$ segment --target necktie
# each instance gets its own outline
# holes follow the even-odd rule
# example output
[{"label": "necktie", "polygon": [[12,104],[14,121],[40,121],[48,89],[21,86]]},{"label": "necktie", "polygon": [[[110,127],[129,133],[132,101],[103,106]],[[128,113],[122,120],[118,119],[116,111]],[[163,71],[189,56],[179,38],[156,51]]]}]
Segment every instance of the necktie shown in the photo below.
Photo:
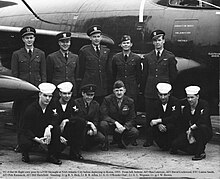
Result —
[{"label": "necktie", "polygon": [[65,58],[67,62],[68,59],[68,53],[65,53]]},{"label": "necktie", "polygon": [[32,56],[32,51],[30,50],[28,50],[29,57],[31,58]]},{"label": "necktie", "polygon": [[157,60],[159,60],[160,55],[160,51],[157,51],[156,57],[157,55]]},{"label": "necktie", "polygon": [[96,52],[98,56],[100,56],[100,52],[98,46],[96,46]]},{"label": "necktie", "polygon": [[126,54],[124,57],[125,63],[127,60],[128,56]]},{"label": "necktie", "polygon": [[118,100],[118,107],[120,108],[122,101],[123,100]]}]

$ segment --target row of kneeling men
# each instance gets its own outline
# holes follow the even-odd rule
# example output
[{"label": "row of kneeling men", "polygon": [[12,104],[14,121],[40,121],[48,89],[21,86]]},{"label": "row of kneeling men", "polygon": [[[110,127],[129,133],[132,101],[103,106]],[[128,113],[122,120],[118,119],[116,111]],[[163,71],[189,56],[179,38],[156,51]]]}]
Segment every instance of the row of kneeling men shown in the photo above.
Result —
[{"label": "row of kneeling men", "polygon": [[[116,143],[119,148],[125,149],[130,144],[137,145],[136,140],[139,134],[136,121],[136,114],[133,100],[125,95],[126,91],[125,84],[119,80],[113,84],[113,93],[105,97],[101,105],[93,99],[95,94],[96,86],[93,84],[88,84],[81,87],[81,91],[82,97],[73,100],[72,96],[73,84],[69,82],[64,82],[56,86],[50,83],[41,83],[39,86],[39,98],[27,108],[21,121],[20,120],[19,144],[22,154],[22,161],[30,163],[29,153],[34,144],[42,144],[48,146],[48,152],[47,161],[58,165],[62,163],[59,158],[66,145],[70,146],[69,160],[84,160],[81,151],[83,149],[88,150],[94,146],[100,145],[101,150],[105,151],[109,150],[109,144],[108,135],[113,133],[113,141],[110,143]],[[153,141],[163,150],[170,150],[170,154],[176,154],[181,150],[194,155],[192,160],[200,160],[206,157],[205,146],[212,136],[212,130],[207,102],[199,98],[199,92],[200,88],[197,86],[190,86],[185,89],[187,94],[186,101],[181,102],[171,95],[172,87],[169,83],[158,83],[156,87],[158,92],[158,99],[152,105],[153,110],[146,114],[146,140],[143,146],[146,147],[153,145]],[[59,95],[53,95],[56,88],[59,90]]]}]

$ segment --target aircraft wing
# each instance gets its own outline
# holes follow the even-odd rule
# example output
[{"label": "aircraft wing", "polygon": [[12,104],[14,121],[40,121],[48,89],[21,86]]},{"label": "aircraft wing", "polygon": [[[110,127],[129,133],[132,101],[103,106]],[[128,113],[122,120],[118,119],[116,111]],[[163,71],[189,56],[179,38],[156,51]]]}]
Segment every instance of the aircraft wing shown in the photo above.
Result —
[{"label": "aircraft wing", "polygon": [[[40,35],[56,36],[57,34],[61,32],[61,31],[48,30],[44,29],[36,29],[36,33]],[[22,27],[5,26],[1,26],[0,24],[0,32],[10,32],[19,33],[19,31],[20,31]],[[78,32],[71,32],[72,36],[72,38],[85,40],[89,40],[89,38],[87,34],[86,33]],[[104,34],[103,33],[102,43],[108,44],[110,45],[114,45],[114,43],[113,39]]]}]

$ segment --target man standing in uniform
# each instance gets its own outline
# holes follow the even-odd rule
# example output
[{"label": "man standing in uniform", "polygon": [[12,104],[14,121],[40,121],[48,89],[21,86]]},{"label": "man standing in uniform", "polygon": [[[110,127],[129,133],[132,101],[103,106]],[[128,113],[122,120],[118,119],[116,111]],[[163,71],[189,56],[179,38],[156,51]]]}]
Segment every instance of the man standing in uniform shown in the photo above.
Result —
[{"label": "man standing in uniform", "polygon": [[101,132],[105,135],[105,144],[108,149],[108,134],[113,132],[113,136],[116,143],[118,143],[118,147],[121,148],[125,149],[127,145],[137,139],[139,133],[137,129],[134,127],[135,123],[134,121],[136,116],[135,114],[134,103],[133,99],[132,99],[125,95],[126,90],[125,87],[124,83],[120,80],[119,80],[114,83],[113,88],[113,94],[111,94],[105,97],[102,104],[100,108],[100,111],[102,116],[102,120],[100,123],[100,128]]},{"label": "man standing in uniform", "polygon": [[[16,51],[12,54],[11,65],[12,76],[19,78],[28,82],[36,86],[43,82],[46,82],[46,68],[45,53],[41,50],[37,48],[34,47],[35,37],[36,31],[33,27],[29,26],[25,26],[27,27],[22,28],[20,32],[24,46],[24,47]],[[19,99],[13,102],[13,113],[16,125],[18,125],[17,126],[19,130],[19,122],[23,115],[24,111],[28,105],[32,103],[36,98],[37,100],[37,94],[36,96],[25,98],[27,99]],[[15,151],[19,151],[18,145],[15,149]],[[18,136],[19,138],[19,133]]]},{"label": "man standing in uniform", "polygon": [[124,82],[126,90],[126,95],[130,97],[134,100],[135,106],[136,109],[137,105],[137,99],[139,92],[139,86],[141,78],[141,57],[131,51],[131,47],[133,46],[130,35],[123,35],[121,39],[121,41],[120,45],[122,49],[122,52],[118,53],[117,54],[113,56],[112,65],[112,71],[114,83],[117,80],[121,80]]},{"label": "man standing in uniform", "polygon": [[82,160],[83,158],[81,154],[81,149],[83,145],[84,141],[84,137],[86,128],[86,121],[83,119],[76,116],[78,112],[76,105],[74,101],[71,97],[72,97],[73,85],[71,82],[64,82],[60,84],[56,87],[59,89],[59,95],[60,97],[54,101],[56,112],[58,115],[60,128],[61,130],[61,141],[65,149],[65,145],[69,145],[70,147],[69,159],[72,160]]},{"label": "man standing in uniform", "polygon": [[40,144],[48,146],[48,154],[47,161],[54,164],[59,165],[63,163],[58,159],[60,150],[60,130],[58,124],[58,120],[56,110],[49,105],[52,98],[52,95],[56,87],[56,86],[50,83],[41,83],[39,86],[40,91],[39,94],[39,99],[32,103],[25,111],[21,128],[22,133],[19,139],[19,144],[21,149],[22,155],[22,161],[28,163],[30,162],[29,153],[31,149],[34,144]]},{"label": "man standing in uniform", "polygon": [[200,87],[196,86],[189,86],[185,89],[187,96],[187,101],[181,106],[182,114],[182,124],[180,130],[181,131],[178,137],[173,141],[170,153],[173,154],[177,154],[178,150],[181,150],[189,154],[193,154],[192,160],[200,160],[205,158],[206,157],[205,150],[206,145],[211,139],[213,134],[212,133],[212,128],[210,116],[209,107],[207,101],[200,99],[199,95]]},{"label": "man standing in uniform", "polygon": [[155,141],[160,148],[164,151],[170,150],[169,149],[177,131],[177,127],[178,121],[180,117],[180,107],[179,100],[171,95],[171,91],[172,87],[169,83],[159,83],[157,84],[158,96],[160,98],[153,103],[152,102],[153,110],[145,117],[149,118],[150,124],[150,126],[152,126],[147,129],[146,139],[146,143],[144,143],[144,147],[148,147],[152,145],[154,143],[148,143],[148,141],[152,141],[155,140]]},{"label": "man standing in uniform", "polygon": [[98,25],[94,25],[88,29],[87,34],[90,38],[91,42],[91,44],[82,47],[79,52],[79,62],[80,70],[79,77],[82,81],[81,86],[88,84],[95,84],[97,87],[95,95],[95,100],[100,104],[101,104],[103,99],[108,93],[108,87],[109,77],[108,73],[109,69],[109,54],[110,50],[106,47],[102,45],[100,45],[101,39],[102,41],[101,27]]},{"label": "man standing in uniform", "polygon": [[[151,33],[151,39],[153,40],[154,50],[144,56],[143,67],[142,88],[144,94],[145,100],[145,106],[146,116],[150,114],[148,113],[153,110],[152,108],[152,104],[158,98],[157,94],[156,85],[160,82],[165,82],[171,84],[173,83],[176,78],[177,74],[177,68],[176,66],[177,62],[173,53],[168,51],[164,49],[165,37],[164,39],[165,34],[166,33],[161,30],[156,30]],[[150,127],[150,121],[146,121],[147,128]],[[152,143],[152,141],[147,141],[148,144]]]},{"label": "man standing in uniform", "polygon": [[12,74],[13,76],[29,82],[36,86],[43,82],[46,82],[46,68],[45,53],[41,50],[37,48],[34,47],[35,37],[36,32],[34,28],[29,26],[28,26],[21,29],[20,33],[22,37],[22,41],[24,42],[24,47],[16,51],[12,54],[11,65]]},{"label": "man standing in uniform", "polygon": [[[71,43],[71,33],[69,32],[63,32],[58,34],[57,33],[57,38],[60,49],[57,51],[48,55],[46,62],[47,62],[47,81],[57,86],[59,84],[63,82],[67,81],[71,82],[74,86],[73,96],[76,96],[76,78],[78,71],[79,66],[78,63],[79,62],[78,55],[74,54],[71,52],[69,50]],[[58,97],[58,90],[57,92],[55,98]]]},{"label": "man standing in uniform", "polygon": [[81,87],[82,97],[75,100],[76,106],[79,109],[77,115],[78,116],[81,118],[85,119],[87,123],[87,128],[85,136],[85,142],[84,149],[88,150],[89,149],[94,146],[101,144],[102,148],[102,150],[106,150],[106,148],[104,148],[105,141],[105,137],[104,136],[99,130],[100,117],[100,113],[99,109],[100,107],[99,103],[94,100],[93,99],[95,95],[96,87],[94,84],[88,84]]}]

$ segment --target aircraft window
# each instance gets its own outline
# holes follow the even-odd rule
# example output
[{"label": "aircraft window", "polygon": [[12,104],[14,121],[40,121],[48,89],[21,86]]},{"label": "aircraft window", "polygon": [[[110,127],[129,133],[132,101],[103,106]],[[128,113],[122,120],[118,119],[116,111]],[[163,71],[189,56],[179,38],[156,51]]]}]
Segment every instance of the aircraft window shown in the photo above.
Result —
[{"label": "aircraft window", "polygon": [[206,8],[215,8],[220,9],[220,1],[218,0],[170,0],[169,3],[171,5],[178,6],[187,7],[191,7]]}]

